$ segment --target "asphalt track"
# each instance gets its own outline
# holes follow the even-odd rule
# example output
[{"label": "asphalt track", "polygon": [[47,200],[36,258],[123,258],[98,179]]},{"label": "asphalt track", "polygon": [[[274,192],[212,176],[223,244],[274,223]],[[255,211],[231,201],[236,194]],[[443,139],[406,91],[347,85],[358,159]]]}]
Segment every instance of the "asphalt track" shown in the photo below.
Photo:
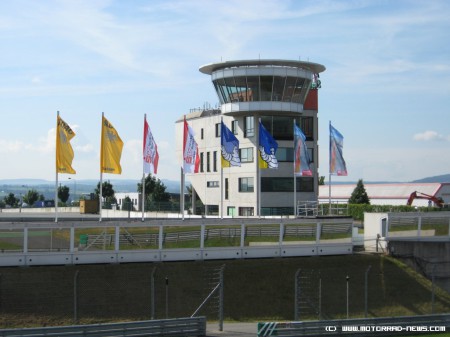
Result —
[{"label": "asphalt track", "polygon": [[209,337],[253,337],[257,336],[257,323],[230,323],[224,322],[223,327],[223,331],[219,331],[218,328],[219,328],[218,323],[207,323],[207,332],[206,336]]}]

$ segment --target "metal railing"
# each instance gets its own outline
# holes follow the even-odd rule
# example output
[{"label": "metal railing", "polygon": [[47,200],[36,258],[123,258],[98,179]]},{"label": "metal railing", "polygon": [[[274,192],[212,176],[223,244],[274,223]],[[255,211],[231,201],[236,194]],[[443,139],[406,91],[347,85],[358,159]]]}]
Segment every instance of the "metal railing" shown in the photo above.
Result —
[{"label": "metal railing", "polygon": [[110,221],[89,221],[79,222],[75,220],[70,222],[58,223],[36,220],[25,223],[0,222],[0,266],[40,265],[102,263],[143,262],[240,258],[250,258],[348,254],[352,252],[352,219],[339,218],[271,219],[223,219],[175,220],[150,220],[143,222],[118,220]]},{"label": "metal railing", "polygon": [[418,332],[430,332],[441,333],[446,331],[450,331],[450,314],[442,314],[438,315],[409,316],[353,319],[289,322],[268,322],[258,323],[257,337],[276,336],[282,337],[285,336],[329,336],[327,337],[342,336],[366,337],[371,336],[391,336],[412,335]]},{"label": "metal railing", "polygon": [[189,318],[184,318],[157,320],[152,320],[135,322],[103,324],[79,325],[52,327],[27,328],[17,329],[0,329],[0,336],[4,337],[19,336],[25,337],[60,336],[74,337],[81,336],[151,336],[206,336],[206,317],[191,317]]}]

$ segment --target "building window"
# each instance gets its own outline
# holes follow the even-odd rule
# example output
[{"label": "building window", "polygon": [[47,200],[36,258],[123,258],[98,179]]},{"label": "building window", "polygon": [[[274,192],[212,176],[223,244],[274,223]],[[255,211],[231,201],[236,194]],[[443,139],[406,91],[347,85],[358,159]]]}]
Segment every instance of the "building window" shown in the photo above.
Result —
[{"label": "building window", "polygon": [[[261,177],[261,192],[293,192],[294,186],[293,178],[283,177]],[[314,192],[314,179],[311,177],[296,177],[296,186],[297,192]]]},{"label": "building window", "polygon": [[214,151],[213,154],[213,171],[216,172],[217,172],[217,151]]},{"label": "building window", "polygon": [[227,178],[225,178],[225,200],[228,200],[229,198],[229,179]]},{"label": "building window", "polygon": [[[276,159],[277,157],[278,162],[293,162],[294,157],[294,153],[293,148],[278,147],[276,154]],[[314,152],[312,148],[307,148],[308,152],[311,162],[314,162],[314,155],[313,157]]]},{"label": "building window", "polygon": [[219,187],[219,181],[207,181],[207,187],[210,188],[215,188]]},{"label": "building window", "polygon": [[275,116],[261,116],[261,121],[264,126],[268,132],[272,135],[274,139],[279,140],[293,140],[293,121],[295,120],[296,124],[300,126],[300,118],[285,117]]},{"label": "building window", "polygon": [[204,172],[204,154],[202,151],[200,154],[200,172]]},{"label": "building window", "polygon": [[248,138],[254,136],[255,131],[254,128],[254,117],[252,116],[246,116],[244,120],[244,137]]},{"label": "building window", "polygon": [[254,181],[253,177],[247,177],[243,178],[239,178],[239,192],[254,192]]},{"label": "building window", "polygon": [[231,125],[232,129],[232,133],[235,135],[239,134],[238,133],[238,120],[233,120]]},{"label": "building window", "polygon": [[216,138],[221,137],[221,123],[216,123],[215,126],[215,134]]},{"label": "building window", "polygon": [[207,152],[206,163],[206,171],[209,172],[210,172],[210,152]]},{"label": "building window", "polygon": [[279,162],[293,162],[293,152],[294,154],[293,148],[278,147],[277,151],[276,152],[276,157]]},{"label": "building window", "polygon": [[253,148],[241,148],[243,149],[239,149],[239,152],[241,163],[252,162],[253,162]]},{"label": "building window", "polygon": [[254,216],[254,208],[252,207],[239,207],[239,216]]},{"label": "building window", "polygon": [[301,127],[302,131],[306,137],[307,142],[308,141],[310,141],[314,140],[314,118],[312,117],[302,117],[301,120]]},{"label": "building window", "polygon": [[205,129],[201,128],[201,139],[204,139],[204,130]]},{"label": "building window", "polygon": [[297,177],[297,181],[296,184],[297,188],[297,192],[314,192],[314,178],[312,177]]}]

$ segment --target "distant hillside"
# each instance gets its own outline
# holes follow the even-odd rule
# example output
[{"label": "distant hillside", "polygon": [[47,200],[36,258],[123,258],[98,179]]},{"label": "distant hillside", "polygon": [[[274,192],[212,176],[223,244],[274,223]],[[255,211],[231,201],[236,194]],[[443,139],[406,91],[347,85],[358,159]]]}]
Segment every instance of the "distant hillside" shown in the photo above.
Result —
[{"label": "distant hillside", "polygon": [[[26,179],[0,179],[0,197],[6,193],[11,192],[16,194],[25,193],[30,189],[36,189],[39,193],[43,193],[47,197],[51,198],[54,193],[55,182],[41,179]],[[73,193],[75,189],[78,194],[90,193],[95,190],[98,180],[92,179],[73,179],[69,180],[63,179],[59,179],[60,184],[68,186]],[[135,192],[137,189],[138,180],[128,179],[106,179],[112,184],[116,192]],[[166,186],[166,191],[170,193],[179,193],[180,187],[180,182],[171,180],[161,179],[162,183]]]},{"label": "distant hillside", "polygon": [[417,180],[411,181],[414,183],[450,183],[450,174],[444,174],[446,175],[441,175],[424,178]]}]

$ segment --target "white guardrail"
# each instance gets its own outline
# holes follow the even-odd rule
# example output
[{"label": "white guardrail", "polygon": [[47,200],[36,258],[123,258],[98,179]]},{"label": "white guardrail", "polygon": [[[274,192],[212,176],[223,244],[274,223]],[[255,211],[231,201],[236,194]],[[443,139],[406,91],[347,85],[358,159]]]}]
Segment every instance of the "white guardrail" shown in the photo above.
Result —
[{"label": "white guardrail", "polygon": [[280,257],[349,254],[353,253],[352,230],[352,219],[343,218],[284,219],[210,219],[188,220],[165,220],[127,221],[127,219],[102,221],[86,221],[68,220],[57,223],[39,220],[19,222],[0,222],[0,266],[59,265],[102,263],[153,262],[168,261],[203,260],[249,258]]},{"label": "white guardrail", "polygon": [[62,337],[60,336],[69,337],[118,336],[175,336],[206,336],[206,317],[195,317],[193,318],[182,318],[119,323],[80,325],[53,327],[25,328],[15,329],[0,329],[0,336],[5,337],[21,336],[24,337],[40,337],[47,336]]},{"label": "white guardrail", "polygon": [[280,337],[287,336],[299,336],[312,337],[321,336],[336,337],[340,336],[353,337],[386,336],[400,336],[404,335],[411,336],[416,334],[433,333],[447,337],[450,330],[450,314],[439,314],[437,315],[410,316],[394,317],[368,318],[313,321],[289,322],[270,322],[258,323],[257,337],[276,336]]}]

